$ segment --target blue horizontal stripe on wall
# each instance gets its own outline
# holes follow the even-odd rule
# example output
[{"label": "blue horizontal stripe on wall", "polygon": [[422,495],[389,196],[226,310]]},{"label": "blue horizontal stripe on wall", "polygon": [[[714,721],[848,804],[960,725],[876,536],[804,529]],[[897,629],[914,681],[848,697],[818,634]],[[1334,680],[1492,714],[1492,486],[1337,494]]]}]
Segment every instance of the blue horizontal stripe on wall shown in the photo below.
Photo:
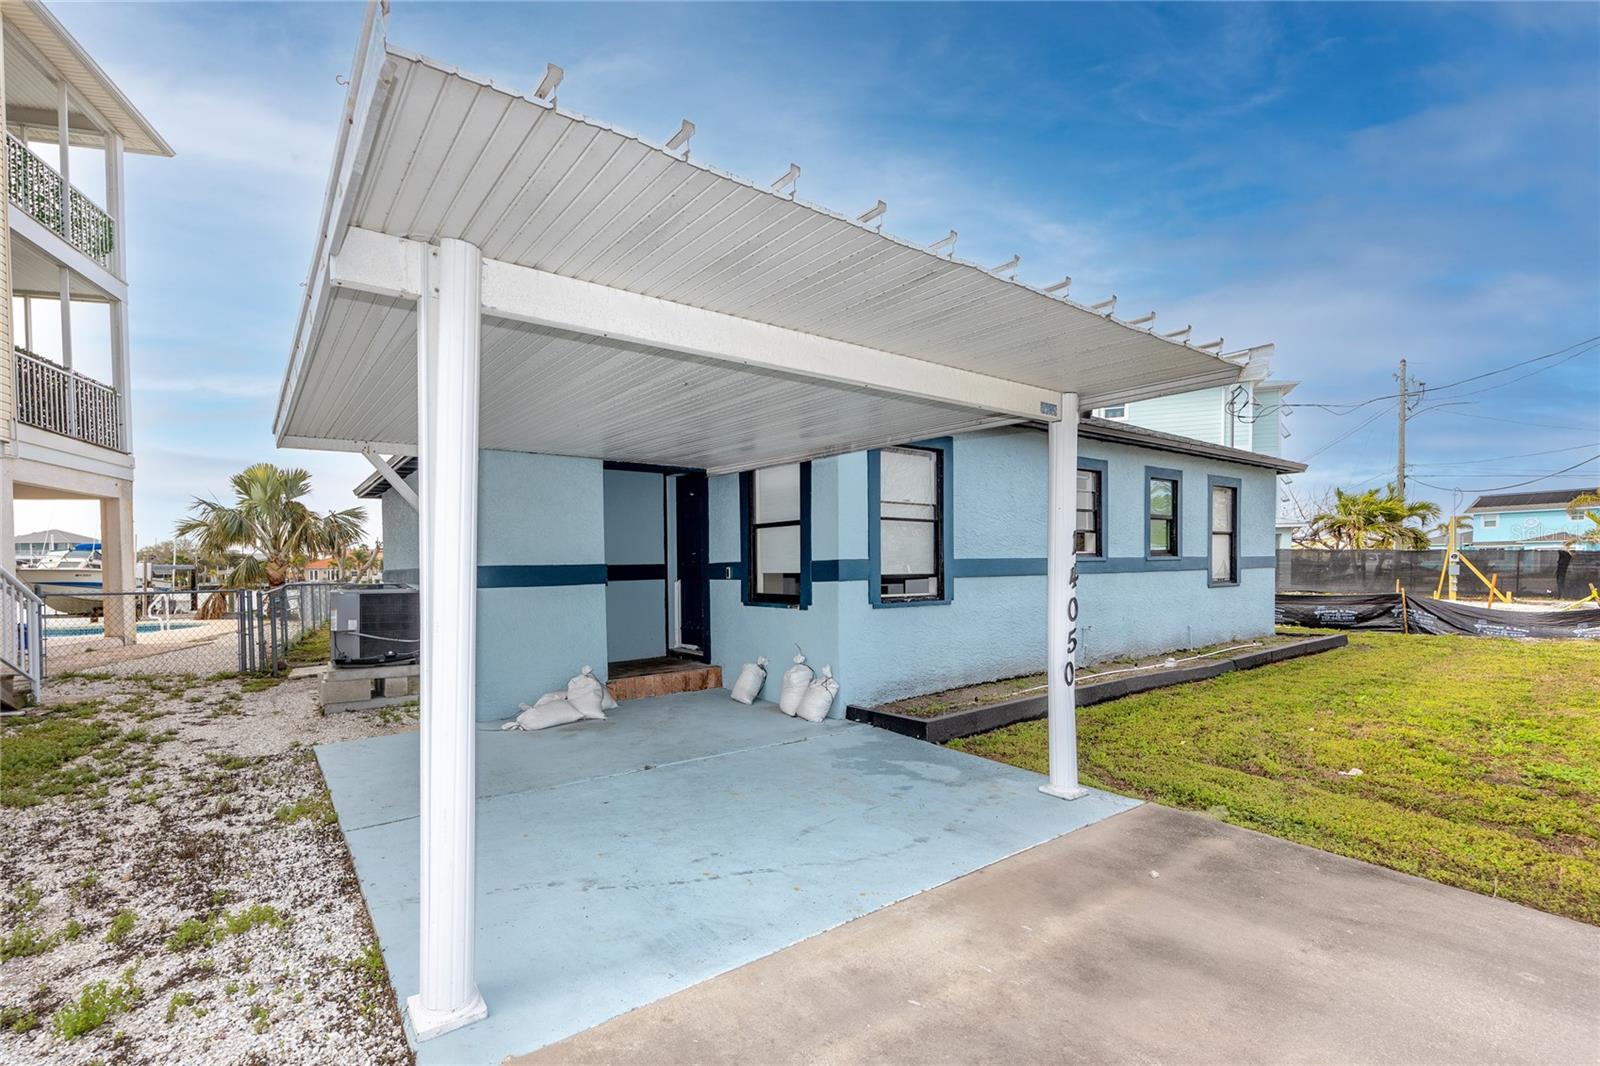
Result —
[{"label": "blue horizontal stripe on wall", "polygon": [[812,560],[812,577],[815,582],[864,581],[868,579],[869,564],[867,559],[834,559],[830,560]]},{"label": "blue horizontal stripe on wall", "polygon": [[607,582],[665,580],[667,575],[666,564],[607,564],[606,568]]},{"label": "blue horizontal stripe on wall", "polygon": [[[665,580],[667,568],[662,564],[574,564],[566,565],[520,565],[480,566],[478,588],[499,588],[599,584],[622,581]],[[1079,573],[1127,573],[1208,570],[1206,558],[1147,559],[1136,557],[1102,558],[1078,557]],[[952,561],[956,578],[986,578],[1046,575],[1047,560],[1042,557],[1016,557],[1012,558],[966,558]],[[844,582],[869,580],[869,561],[865,559],[822,559],[812,561],[812,578],[818,582]],[[709,577],[714,580],[743,580],[743,565],[736,561],[711,563]],[[1240,569],[1274,568],[1277,560],[1272,556],[1246,556],[1240,558]],[[387,581],[414,583],[419,579],[417,570],[389,570],[384,573]]]},{"label": "blue horizontal stripe on wall", "polygon": [[592,564],[490,565],[478,567],[478,589],[592,585],[604,585],[607,581],[607,566],[601,562]]},{"label": "blue horizontal stripe on wall", "polygon": [[[1134,573],[1176,571],[1208,571],[1207,557],[1164,558],[1117,557],[1108,559],[1080,557],[1077,562],[1081,574],[1104,573]],[[1239,558],[1240,569],[1276,568],[1276,559],[1270,556],[1249,556]]]}]

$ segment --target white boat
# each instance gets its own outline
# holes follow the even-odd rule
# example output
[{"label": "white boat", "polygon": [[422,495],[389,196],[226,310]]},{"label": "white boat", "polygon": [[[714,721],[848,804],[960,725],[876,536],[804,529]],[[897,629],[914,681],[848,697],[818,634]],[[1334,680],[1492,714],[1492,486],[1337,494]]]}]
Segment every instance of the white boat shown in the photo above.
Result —
[{"label": "white boat", "polygon": [[102,607],[102,561],[100,544],[85,543],[50,553],[32,565],[19,568],[18,577],[44,599],[47,607],[56,612],[68,614],[98,614]]}]

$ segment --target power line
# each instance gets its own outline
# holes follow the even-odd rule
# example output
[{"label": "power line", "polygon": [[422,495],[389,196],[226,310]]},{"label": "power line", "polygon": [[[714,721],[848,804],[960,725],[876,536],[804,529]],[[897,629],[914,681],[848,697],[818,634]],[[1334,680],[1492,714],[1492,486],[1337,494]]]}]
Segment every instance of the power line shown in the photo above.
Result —
[{"label": "power line", "polygon": [[[1460,417],[1472,418],[1482,420],[1506,423],[1527,427],[1531,424],[1529,419],[1514,419],[1455,411],[1446,411],[1445,413]],[[1544,429],[1567,430],[1583,432],[1594,432],[1600,430],[1600,426],[1594,425],[1585,426],[1559,425],[1547,423],[1539,423],[1538,428]]]},{"label": "power line", "polygon": [[1590,444],[1581,444],[1570,447],[1484,458],[1454,461],[1437,461],[1425,462],[1419,465],[1429,467],[1454,466],[1502,461],[1503,460],[1557,454],[1578,450],[1585,450],[1594,446]]},{"label": "power line", "polygon": [[[1523,360],[1442,385],[1426,387],[1424,391],[1428,393],[1438,392],[1548,359],[1564,356],[1559,362],[1532,372],[1539,373],[1600,347],[1600,334],[1568,345],[1561,349]],[[1396,392],[1359,401],[1340,403],[1279,403],[1280,407],[1289,408],[1306,407],[1317,408],[1338,416],[1349,414],[1371,404],[1399,398],[1400,394]],[[1473,395],[1509,384],[1534,375],[1529,374],[1488,388],[1460,395]]]},{"label": "power line", "polygon": [[[1496,492],[1520,487],[1563,475],[1589,463],[1600,460],[1600,454],[1597,454],[1563,469],[1516,483],[1486,488],[1476,488],[1471,490],[1480,494]],[[1452,487],[1438,485],[1419,480],[1418,483],[1442,491],[1461,491],[1460,486]]]},{"label": "power line", "polygon": [[1308,461],[1337,444],[1353,436],[1385,414],[1383,411],[1379,411],[1353,429],[1303,457],[1304,461]]}]

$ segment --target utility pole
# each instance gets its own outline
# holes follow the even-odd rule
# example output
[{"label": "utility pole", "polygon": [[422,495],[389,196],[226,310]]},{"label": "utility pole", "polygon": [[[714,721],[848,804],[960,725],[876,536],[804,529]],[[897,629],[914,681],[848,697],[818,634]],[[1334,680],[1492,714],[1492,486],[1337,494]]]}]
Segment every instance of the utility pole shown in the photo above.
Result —
[{"label": "utility pole", "polygon": [[1398,442],[1397,473],[1395,490],[1397,497],[1403,500],[1405,496],[1405,474],[1406,470],[1405,449],[1405,441],[1407,406],[1407,362],[1402,357],[1399,361],[1398,379],[1399,383],[1398,396]]}]

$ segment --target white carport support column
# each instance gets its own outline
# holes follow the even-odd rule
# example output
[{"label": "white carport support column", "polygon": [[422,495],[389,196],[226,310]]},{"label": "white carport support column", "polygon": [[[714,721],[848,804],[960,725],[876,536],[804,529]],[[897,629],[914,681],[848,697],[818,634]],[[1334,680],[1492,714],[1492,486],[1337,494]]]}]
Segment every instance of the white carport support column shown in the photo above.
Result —
[{"label": "white carport support column", "polygon": [[1048,425],[1047,640],[1048,784],[1039,787],[1042,792],[1065,799],[1078,799],[1088,792],[1079,785],[1075,712],[1078,598],[1075,550],[1079,399],[1076,393],[1064,393],[1059,400],[1060,419]]},{"label": "white carport support column", "polygon": [[477,246],[447,238],[425,253],[425,275],[418,307],[418,428],[421,499],[419,535],[421,630],[420,991],[406,1000],[410,1021],[419,1041],[430,1039],[485,1017],[488,1010],[475,982],[475,657],[477,505],[482,258]]}]

